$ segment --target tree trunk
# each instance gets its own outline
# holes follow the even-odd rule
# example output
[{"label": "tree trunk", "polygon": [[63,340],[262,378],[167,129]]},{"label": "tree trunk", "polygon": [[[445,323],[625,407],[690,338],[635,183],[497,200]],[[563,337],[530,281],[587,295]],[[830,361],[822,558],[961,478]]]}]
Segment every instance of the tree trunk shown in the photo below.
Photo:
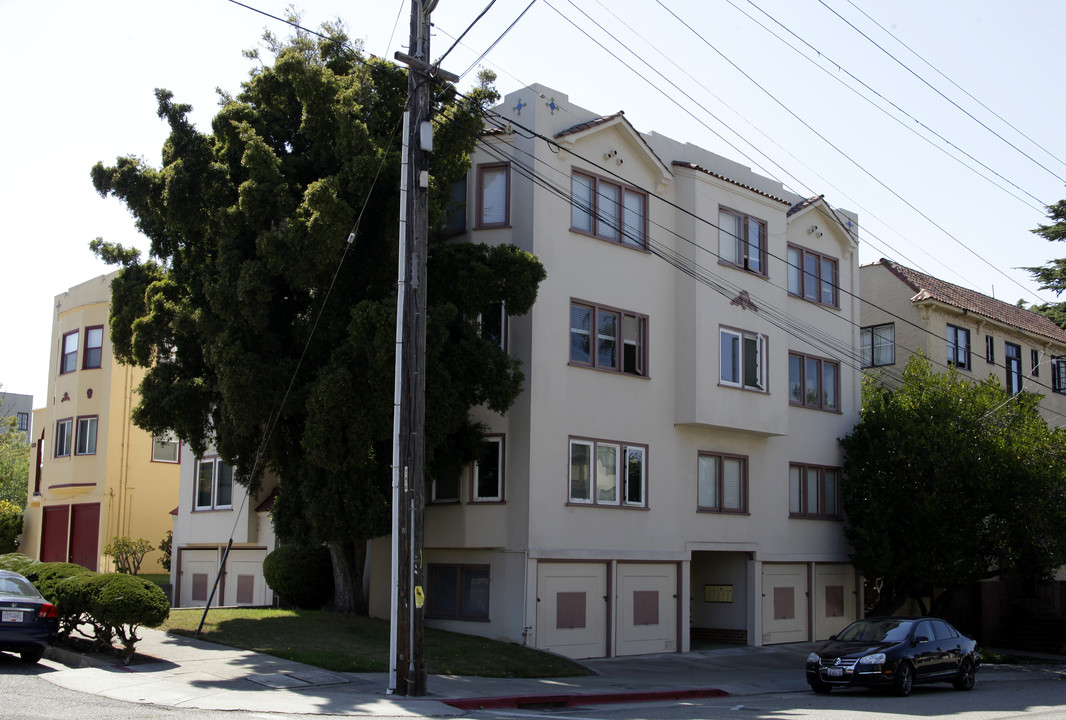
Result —
[{"label": "tree trunk", "polygon": [[333,567],[334,589],[333,611],[364,616],[368,614],[368,601],[363,589],[362,581],[366,560],[366,540],[352,542],[330,541],[329,546]]}]

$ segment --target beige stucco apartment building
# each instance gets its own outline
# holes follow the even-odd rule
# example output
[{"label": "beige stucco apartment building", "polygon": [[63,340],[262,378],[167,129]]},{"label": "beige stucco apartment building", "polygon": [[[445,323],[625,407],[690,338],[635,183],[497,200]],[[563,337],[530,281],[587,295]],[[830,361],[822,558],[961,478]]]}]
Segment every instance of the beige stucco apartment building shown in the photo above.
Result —
[{"label": "beige stucco apartment building", "polygon": [[[436,479],[426,509],[427,625],[522,643],[578,658],[690,650],[692,641],[724,641],[757,645],[827,638],[861,612],[861,583],[849,563],[838,496],[841,456],[837,440],[853,427],[859,411],[857,219],[818,198],[802,199],[740,165],[706,150],[635,130],[622,113],[605,116],[580,108],[550,88],[532,86],[506,96],[473,160],[465,190],[467,214],[459,238],[489,244],[511,243],[538,255],[548,273],[528,316],[481,320],[524,364],[527,387],[506,418],[482,411],[477,417],[491,428],[480,459],[459,479]],[[389,617],[389,542],[383,538],[371,548],[371,614]]]},{"label": "beige stucco apartment building", "polygon": [[937,368],[946,369],[951,366],[967,377],[981,380],[992,374],[1012,395],[1022,390],[1043,395],[1040,406],[1043,416],[1053,427],[1066,424],[1066,332],[1046,316],[936,278],[885,259],[860,267],[862,295],[862,364],[888,383],[897,382],[909,356],[920,349]]},{"label": "beige stucco apartment building", "polygon": [[[143,371],[116,362],[109,335],[110,284],[116,272],[80,284],[55,297],[46,406],[33,411],[31,444],[37,461],[31,464],[20,551],[42,561],[72,561],[94,570],[114,571],[114,563],[102,551],[114,537],[144,538],[157,546],[171,526],[170,511],[177,502],[179,455],[178,443],[156,438],[133,425],[129,419]],[[146,556],[140,572],[161,573],[162,553],[155,549]]]}]

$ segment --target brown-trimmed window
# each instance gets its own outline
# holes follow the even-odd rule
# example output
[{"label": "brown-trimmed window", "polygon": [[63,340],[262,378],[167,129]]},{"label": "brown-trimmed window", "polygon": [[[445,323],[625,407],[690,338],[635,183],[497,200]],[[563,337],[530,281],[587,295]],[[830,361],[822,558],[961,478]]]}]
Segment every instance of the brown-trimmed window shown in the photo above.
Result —
[{"label": "brown-trimmed window", "polygon": [[838,286],[838,262],[836,258],[793,245],[789,245],[787,251],[787,287],[789,294],[802,298],[808,301],[832,307],[839,307]]},{"label": "brown-trimmed window", "polygon": [[570,438],[569,502],[605,506],[645,507],[646,503],[645,485],[646,481],[647,447],[611,441],[576,438]]},{"label": "brown-trimmed window", "polygon": [[789,404],[831,411],[839,411],[839,390],[840,376],[839,363],[831,360],[790,352],[788,357],[789,365]]},{"label": "brown-trimmed window", "polygon": [[570,307],[570,364],[647,377],[647,316],[639,314],[580,301],[572,301]]},{"label": "brown-trimmed window", "polygon": [[92,369],[101,368],[102,362],[103,326],[85,327],[85,345],[83,357],[83,369]]},{"label": "brown-trimmed window", "polygon": [[720,328],[720,384],[765,392],[767,388],[766,359],[767,336],[761,334],[726,328]]},{"label": "brown-trimmed window", "polygon": [[572,177],[572,208],[571,229],[633,248],[644,249],[646,244],[647,195],[637,189],[574,170]]},{"label": "brown-trimmed window", "polygon": [[894,349],[894,323],[889,323],[861,328],[861,364],[863,368],[885,366],[895,364]]},{"label": "brown-trimmed window", "polygon": [[1052,384],[1052,391],[1061,394],[1066,394],[1066,357],[1060,356],[1052,358],[1051,362]]},{"label": "brown-trimmed window", "polygon": [[509,226],[509,163],[480,164],[477,169],[477,228],[496,228]]},{"label": "brown-trimmed window", "polygon": [[719,262],[743,269],[762,276],[768,276],[767,253],[767,227],[765,221],[742,213],[724,208],[720,208],[719,217]]},{"label": "brown-trimmed window", "polygon": [[459,565],[429,564],[427,570],[427,600],[426,613],[427,617],[465,620],[484,621],[489,620],[490,578],[489,565]]},{"label": "brown-trimmed window", "polygon": [[698,509],[702,511],[710,511],[726,513],[747,513],[747,458],[743,456],[704,452],[700,452],[698,458]]},{"label": "brown-trimmed window", "polygon": [[56,428],[55,457],[68,457],[71,455],[73,418],[68,418],[57,421]]},{"label": "brown-trimmed window", "polygon": [[98,416],[85,416],[77,418],[77,422],[74,455],[91,455],[96,454],[97,445],[98,423]]},{"label": "brown-trimmed window", "polygon": [[791,464],[789,468],[789,517],[825,519],[836,519],[840,518],[839,501],[839,480],[840,472],[838,468],[811,465]]},{"label": "brown-trimmed window", "polygon": [[77,359],[79,336],[79,331],[75,330],[64,334],[62,338],[61,345],[60,374],[65,374],[73,372],[77,369]]},{"label": "brown-trimmed window", "polygon": [[1037,349],[1031,349],[1031,377],[1039,377],[1040,354]]},{"label": "brown-trimmed window", "polygon": [[965,370],[971,370],[970,345],[970,330],[948,324],[946,336],[947,342],[947,362],[958,369]]},{"label": "brown-trimmed window", "polygon": [[1004,347],[1006,374],[1006,390],[1009,395],[1015,395],[1021,392],[1022,388],[1021,350],[1021,346],[1015,343],[1005,342]]}]

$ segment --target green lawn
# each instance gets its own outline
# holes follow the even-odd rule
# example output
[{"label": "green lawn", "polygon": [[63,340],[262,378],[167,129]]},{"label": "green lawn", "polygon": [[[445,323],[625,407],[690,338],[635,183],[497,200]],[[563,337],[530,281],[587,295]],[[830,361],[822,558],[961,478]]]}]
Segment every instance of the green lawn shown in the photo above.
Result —
[{"label": "green lawn", "polygon": [[[262,609],[225,608],[209,610],[201,635],[203,639],[229,646],[252,650],[336,671],[351,672],[388,672],[389,624],[383,621],[327,612]],[[552,677],[586,675],[588,671],[577,663],[546,653],[512,644],[426,628],[424,656],[428,673],[491,677]],[[160,628],[177,634],[194,635],[203,614],[202,609],[171,609],[169,620]]]}]

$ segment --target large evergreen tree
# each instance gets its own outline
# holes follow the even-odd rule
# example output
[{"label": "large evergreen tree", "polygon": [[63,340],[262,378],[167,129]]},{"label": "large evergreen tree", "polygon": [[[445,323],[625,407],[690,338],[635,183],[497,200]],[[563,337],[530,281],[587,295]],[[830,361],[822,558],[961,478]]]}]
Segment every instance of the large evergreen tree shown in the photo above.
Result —
[{"label": "large evergreen tree", "polygon": [[[273,61],[253,70],[237,96],[224,95],[210,134],[201,133],[186,119],[190,108],[157,90],[158,114],[171,126],[159,169],[133,157],[120,157],[111,168],[97,163],[91,174],[98,193],[122,198],[151,243],[150,258],[143,262],[137,252],[96,239],[91,246],[103,259],[123,267],[112,287],[111,327],[117,358],[148,368],[132,418],[152,433],[172,431],[199,453],[213,437],[223,458],[237,467],[239,480],[255,488],[265,470],[276,472],[282,486],[273,521],[281,538],[328,542],[334,560],[337,610],[366,612],[361,580],[366,539],[388,532],[391,495],[391,458],[401,119],[407,94],[406,70],[360,55],[337,25],[326,25],[327,41],[300,33],[284,42],[266,35]],[[544,269],[535,257],[511,246],[487,247],[431,237],[427,350],[426,448],[428,476],[471,460],[483,429],[469,420],[469,409],[480,405],[506,412],[524,382],[518,361],[480,335],[473,319],[493,304],[504,303],[510,315],[523,315],[532,307]],[[431,161],[431,228],[441,226],[451,185],[464,176],[482,127],[480,109],[498,97],[487,78],[464,99],[447,88],[435,92],[435,149]]]},{"label": "large evergreen tree", "polygon": [[[1040,290],[1053,290],[1058,297],[1066,288],[1066,257],[1048,261],[1042,267],[1025,267],[1040,283]],[[1066,241],[1066,200],[1062,200],[1047,208],[1048,218],[1053,221],[1049,224],[1042,224],[1032,231],[1050,241]],[[1047,316],[1061,327],[1066,328],[1066,301],[1032,306],[1029,308]]]},{"label": "large evergreen tree", "polygon": [[1066,562],[1066,431],[1050,428],[1037,409],[1041,396],[1025,392],[1010,397],[993,377],[975,383],[953,370],[937,374],[926,357],[914,354],[905,366],[902,384],[893,390],[868,379],[864,384],[861,418],[852,433],[841,440],[845,455],[842,503],[848,520],[844,531],[853,548],[853,564],[866,578],[880,582],[881,592],[876,612],[891,613],[909,598],[919,599],[933,587],[951,589],[1001,574],[1015,574],[1037,580],[1050,578],[1056,568]]}]

